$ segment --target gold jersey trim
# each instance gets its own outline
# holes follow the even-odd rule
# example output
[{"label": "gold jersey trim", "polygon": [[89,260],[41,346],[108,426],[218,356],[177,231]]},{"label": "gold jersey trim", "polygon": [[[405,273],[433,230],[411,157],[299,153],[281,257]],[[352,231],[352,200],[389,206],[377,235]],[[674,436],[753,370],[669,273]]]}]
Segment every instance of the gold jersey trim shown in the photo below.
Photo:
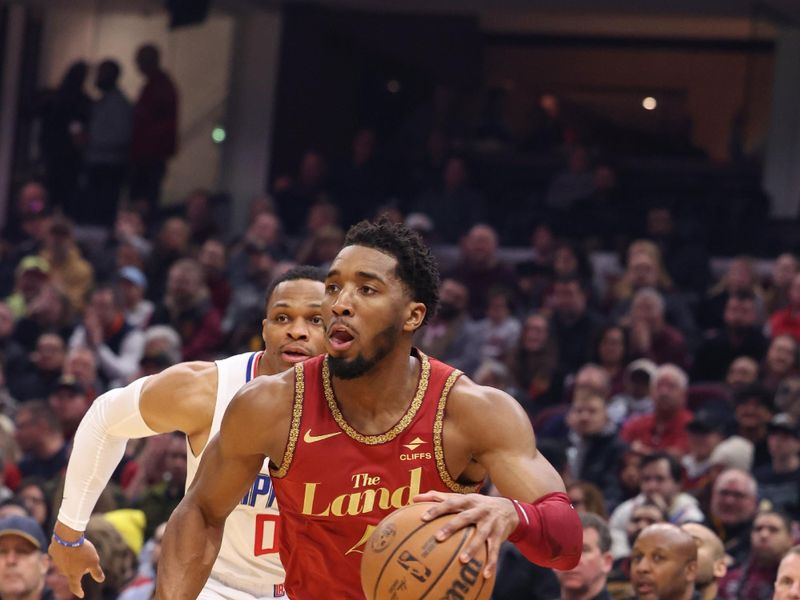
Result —
[{"label": "gold jersey trim", "polygon": [[433,429],[434,436],[434,451],[437,468],[441,479],[446,486],[453,492],[465,494],[476,492],[480,488],[480,484],[468,485],[464,485],[455,481],[450,474],[445,463],[443,445],[443,428],[445,409],[448,396],[452,387],[456,381],[463,373],[458,370],[454,370],[447,379],[444,385],[439,401]]},{"label": "gold jersey trim", "polygon": [[369,445],[378,445],[391,441],[407,428],[420,408],[429,383],[430,371],[431,367],[428,357],[420,351],[421,370],[417,390],[409,408],[401,419],[391,429],[384,433],[375,435],[364,435],[353,428],[345,419],[338,406],[330,379],[330,373],[327,355],[323,361],[322,374],[323,389],[331,414],[341,429],[351,438],[361,443]]},{"label": "gold jersey trim", "polygon": [[295,364],[295,392],[292,411],[292,416],[288,441],[280,467],[276,470],[270,469],[272,477],[281,478],[286,475],[291,464],[299,435],[301,418],[303,410],[304,388],[304,373],[303,362]]}]

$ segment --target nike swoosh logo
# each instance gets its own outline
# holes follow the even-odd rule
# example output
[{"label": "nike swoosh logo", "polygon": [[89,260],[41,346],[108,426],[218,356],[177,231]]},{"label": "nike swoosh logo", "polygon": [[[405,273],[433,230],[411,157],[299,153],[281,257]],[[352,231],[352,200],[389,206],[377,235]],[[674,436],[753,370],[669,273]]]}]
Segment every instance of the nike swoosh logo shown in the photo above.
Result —
[{"label": "nike swoosh logo", "polygon": [[310,444],[334,437],[342,433],[341,431],[325,434],[315,436],[311,434],[311,429],[308,429],[305,433],[303,438],[305,442]]}]

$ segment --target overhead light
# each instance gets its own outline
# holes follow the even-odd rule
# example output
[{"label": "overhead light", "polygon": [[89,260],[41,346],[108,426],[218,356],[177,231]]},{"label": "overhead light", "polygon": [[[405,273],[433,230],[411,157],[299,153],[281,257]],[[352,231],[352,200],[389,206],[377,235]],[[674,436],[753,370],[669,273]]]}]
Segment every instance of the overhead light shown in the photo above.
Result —
[{"label": "overhead light", "polygon": [[226,138],[226,132],[224,128],[220,126],[217,126],[213,128],[211,133],[212,141],[217,144],[220,144],[224,142]]},{"label": "overhead light", "polygon": [[642,101],[642,107],[646,110],[651,111],[656,109],[658,104],[656,99],[651,96],[647,96]]}]

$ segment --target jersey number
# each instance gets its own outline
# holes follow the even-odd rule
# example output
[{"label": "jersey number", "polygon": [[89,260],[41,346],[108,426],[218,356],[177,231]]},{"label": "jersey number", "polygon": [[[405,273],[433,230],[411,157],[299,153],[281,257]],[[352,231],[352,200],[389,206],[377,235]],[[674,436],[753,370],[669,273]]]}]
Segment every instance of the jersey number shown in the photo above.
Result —
[{"label": "jersey number", "polygon": [[279,529],[279,516],[271,514],[260,514],[256,516],[255,528],[254,551],[254,556],[260,556],[266,554],[278,552],[277,542]]}]

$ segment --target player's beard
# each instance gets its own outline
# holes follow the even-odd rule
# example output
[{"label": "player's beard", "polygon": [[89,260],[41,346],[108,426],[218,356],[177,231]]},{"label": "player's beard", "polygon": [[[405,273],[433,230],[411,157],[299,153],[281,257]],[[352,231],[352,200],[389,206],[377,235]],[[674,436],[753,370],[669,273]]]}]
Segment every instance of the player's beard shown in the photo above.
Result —
[{"label": "player's beard", "polygon": [[390,353],[396,344],[399,337],[398,327],[393,324],[378,333],[376,337],[376,349],[372,357],[365,357],[361,352],[351,359],[329,356],[328,361],[331,374],[335,377],[347,380],[355,379],[366,374]]}]

